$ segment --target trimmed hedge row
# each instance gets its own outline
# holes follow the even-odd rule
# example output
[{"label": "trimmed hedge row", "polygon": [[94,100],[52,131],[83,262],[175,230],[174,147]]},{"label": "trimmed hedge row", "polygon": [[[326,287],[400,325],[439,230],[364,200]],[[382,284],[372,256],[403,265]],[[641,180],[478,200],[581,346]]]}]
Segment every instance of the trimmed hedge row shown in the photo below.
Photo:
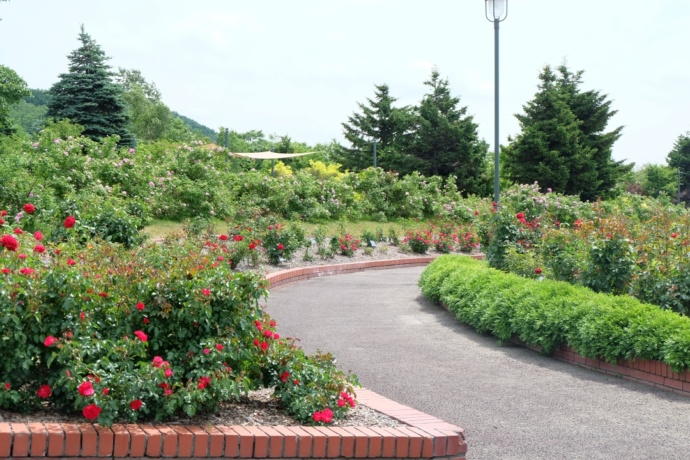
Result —
[{"label": "trimmed hedge row", "polygon": [[455,255],[446,255],[437,259],[426,268],[420,279],[419,284],[425,296],[434,302],[446,304],[459,320],[472,326],[479,332],[492,334],[504,343],[515,336],[528,344],[541,346],[545,354],[551,354],[560,344],[567,344],[583,356],[596,359],[601,358],[610,363],[638,358],[666,362],[676,373],[690,367],[690,318],[643,303],[629,296],[614,296],[596,293],[586,288],[552,280],[533,280],[489,268],[486,262]]}]

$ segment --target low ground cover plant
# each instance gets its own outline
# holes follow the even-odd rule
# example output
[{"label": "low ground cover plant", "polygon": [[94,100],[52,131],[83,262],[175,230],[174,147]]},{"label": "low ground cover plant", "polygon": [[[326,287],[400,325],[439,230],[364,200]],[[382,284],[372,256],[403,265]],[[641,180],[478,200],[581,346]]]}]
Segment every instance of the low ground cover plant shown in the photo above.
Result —
[{"label": "low ground cover plant", "polygon": [[[0,407],[15,411],[35,411],[46,405],[106,425],[119,421],[166,420],[182,412],[191,416],[200,411],[213,411],[220,401],[238,399],[254,388],[273,387],[288,412],[305,423],[326,423],[345,414],[353,401],[356,376],[339,371],[330,355],[307,356],[293,341],[279,337],[275,321],[262,312],[258,302],[266,293],[266,283],[258,273],[233,271],[227,234],[211,240],[188,235],[182,240],[129,248],[98,239],[83,243],[78,240],[79,221],[71,215],[60,221],[65,235],[58,243],[47,242],[40,228],[30,232],[5,218],[0,226]],[[29,215],[40,211],[31,202],[23,207]]]},{"label": "low ground cover plant", "polygon": [[594,292],[587,288],[553,280],[532,280],[490,268],[487,263],[456,255],[446,255],[435,260],[425,269],[419,283],[423,293],[432,301],[444,303],[459,319],[481,332],[491,333],[504,342],[516,337],[529,344],[540,346],[547,355],[560,345],[567,344],[583,356],[597,359],[601,358],[611,363],[638,358],[665,362],[678,373],[690,367],[690,318],[643,303],[631,296],[615,296]]}]

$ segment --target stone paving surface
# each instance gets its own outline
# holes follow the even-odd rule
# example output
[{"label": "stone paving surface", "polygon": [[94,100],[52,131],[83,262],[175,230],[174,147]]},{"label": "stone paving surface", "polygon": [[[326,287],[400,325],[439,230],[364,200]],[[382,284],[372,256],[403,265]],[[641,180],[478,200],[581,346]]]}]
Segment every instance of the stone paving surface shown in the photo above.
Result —
[{"label": "stone paving surface", "polygon": [[271,290],[265,310],[278,321],[278,331],[282,336],[298,337],[303,348],[311,353],[317,350],[332,352],[342,369],[355,371],[364,386],[384,396],[464,428],[469,446],[468,459],[690,459],[690,399],[555,360],[514,345],[498,346],[494,338],[478,334],[455,320],[452,314],[425,299],[416,285],[423,267],[361,272],[306,280]]}]

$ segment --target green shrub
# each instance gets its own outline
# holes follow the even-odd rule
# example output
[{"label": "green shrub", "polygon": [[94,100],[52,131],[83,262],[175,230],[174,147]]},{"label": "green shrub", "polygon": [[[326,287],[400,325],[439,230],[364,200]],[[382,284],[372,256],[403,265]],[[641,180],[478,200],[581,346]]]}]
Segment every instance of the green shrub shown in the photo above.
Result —
[{"label": "green shrub", "polygon": [[31,411],[46,407],[77,414],[106,426],[118,421],[163,421],[184,412],[190,417],[200,411],[214,411],[222,401],[235,399],[260,386],[274,387],[287,411],[305,423],[327,423],[326,419],[313,416],[330,410],[333,417],[343,416],[347,408],[339,405],[338,400],[351,401],[356,377],[337,370],[332,360],[322,355],[309,356],[278,335],[275,322],[263,313],[258,301],[266,295],[266,283],[258,273],[232,271],[224,238],[212,241],[188,235],[181,241],[128,248],[96,239],[85,245],[75,244],[72,234],[80,231],[76,225],[63,227],[68,237],[57,245],[46,243],[41,232],[12,232],[8,225],[2,225],[2,247],[0,251],[0,376],[0,407],[14,411]]},{"label": "green shrub", "polygon": [[544,353],[550,353],[559,345],[566,344],[574,348],[580,355],[613,363],[636,358],[665,361],[678,373],[690,366],[690,319],[639,301],[629,296],[613,296],[593,292],[586,288],[552,280],[531,280],[489,268],[486,263],[459,256],[442,256],[430,264],[423,273],[419,283],[422,291],[430,300],[443,302],[460,320],[469,324],[481,332],[490,332],[503,342],[515,336],[529,344],[542,346]]}]

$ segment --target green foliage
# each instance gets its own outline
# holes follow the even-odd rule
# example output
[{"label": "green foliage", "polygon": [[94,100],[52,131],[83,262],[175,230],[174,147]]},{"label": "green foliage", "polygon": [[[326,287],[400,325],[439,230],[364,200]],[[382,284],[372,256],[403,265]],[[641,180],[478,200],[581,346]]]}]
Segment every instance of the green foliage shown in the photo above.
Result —
[{"label": "green foliage", "polygon": [[373,143],[376,142],[377,154],[377,166],[386,169],[398,169],[401,160],[398,153],[406,141],[407,133],[412,123],[411,110],[407,107],[400,108],[392,106],[397,99],[390,95],[388,85],[375,85],[375,99],[367,99],[368,105],[357,103],[361,113],[356,113],[348,118],[348,122],[342,124],[344,137],[351,144],[350,148],[341,147],[336,159],[348,169],[363,170],[373,165]]},{"label": "green foliage", "polygon": [[70,63],[68,73],[59,75],[59,81],[51,87],[47,115],[56,120],[67,119],[84,127],[84,135],[95,141],[116,134],[126,146],[130,140],[126,130],[127,118],[124,104],[121,98],[122,92],[121,87],[110,81],[113,74],[105,61],[108,59],[102,49],[84,30],[82,25],[79,37],[82,46],[68,55]]},{"label": "green foliage", "polygon": [[[329,355],[308,356],[291,341],[281,340],[274,321],[264,314],[258,301],[266,295],[266,283],[257,272],[232,272],[230,264],[221,259],[227,254],[225,244],[209,244],[189,233],[181,240],[126,249],[120,246],[94,241],[85,246],[72,245],[73,236],[56,246],[45,242],[41,233],[29,233],[32,216],[40,211],[24,208],[29,215],[21,221],[25,232],[9,234],[10,226],[3,224],[3,247],[0,253],[0,355],[0,381],[7,390],[0,391],[0,407],[15,411],[31,411],[44,407],[85,416],[85,420],[107,425],[117,422],[152,421],[160,422],[185,413],[190,417],[199,412],[213,412],[222,401],[237,400],[250,390],[265,386],[274,387],[287,411],[304,423],[329,423],[329,419],[315,416],[329,411],[334,418],[342,417],[354,403],[352,396],[357,377],[339,371]],[[66,229],[69,233],[79,233],[79,223]]]},{"label": "green foliage", "polygon": [[488,267],[486,263],[459,256],[441,256],[426,268],[419,281],[423,294],[433,301],[444,303],[462,321],[471,325],[479,331],[492,333],[503,342],[515,336],[528,344],[540,346],[547,355],[560,345],[572,346],[580,355],[592,358],[602,358],[611,363],[638,358],[667,362],[678,373],[690,366],[690,319],[640,302],[632,297],[597,294],[585,288],[550,280],[531,280],[512,274],[506,274]]},{"label": "green foliage", "polygon": [[10,117],[10,110],[13,105],[18,103],[26,96],[31,94],[25,81],[11,69],[0,64],[0,134],[11,134],[13,129]]},{"label": "green foliage", "polygon": [[581,91],[582,71],[573,73],[564,65],[557,67],[558,75],[549,66],[545,66],[539,76],[540,84],[534,99],[524,106],[524,114],[517,115],[522,131],[504,150],[504,166],[508,177],[515,182],[523,184],[539,181],[543,186],[565,194],[579,196],[584,200],[612,197],[619,179],[634,167],[612,159],[612,146],[621,134],[622,126],[608,132],[604,132],[609,121],[616,113],[611,107],[611,101],[597,91]]},{"label": "green foliage", "polygon": [[688,189],[690,185],[690,131],[678,137],[672,149],[667,156],[667,162],[668,166],[677,170],[680,172],[680,178],[681,200],[687,203],[688,199]]},{"label": "green foliage", "polygon": [[441,79],[438,71],[434,69],[429,80],[424,83],[429,89],[417,109],[416,130],[411,154],[415,156],[419,163],[414,169],[427,176],[437,175],[444,176],[455,175],[459,187],[468,193],[476,193],[484,187],[480,182],[488,147],[487,143],[480,140],[477,131],[478,127],[471,116],[467,116],[467,107],[457,107],[461,99],[451,96],[448,80]]},{"label": "green foliage", "polygon": [[291,260],[297,249],[304,246],[305,242],[305,236],[303,231],[300,227],[295,225],[288,227],[284,224],[274,223],[268,225],[266,231],[263,235],[262,242],[269,263],[276,265],[285,261]]}]

